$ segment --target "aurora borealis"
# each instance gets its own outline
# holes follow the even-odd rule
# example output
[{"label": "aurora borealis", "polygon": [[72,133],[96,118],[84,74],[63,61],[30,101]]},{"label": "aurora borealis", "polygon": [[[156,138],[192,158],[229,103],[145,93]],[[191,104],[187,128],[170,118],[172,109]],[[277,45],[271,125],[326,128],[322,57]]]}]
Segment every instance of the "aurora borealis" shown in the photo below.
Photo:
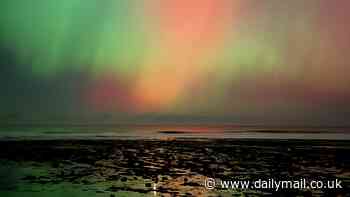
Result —
[{"label": "aurora borealis", "polygon": [[209,121],[238,122],[246,120],[253,123],[297,121],[303,123],[327,124],[335,123],[347,124],[349,119],[350,81],[348,74],[350,70],[350,26],[348,22],[350,2],[346,0],[291,0],[287,1],[273,0],[269,1],[253,0],[111,0],[62,0],[58,1],[38,0],[2,0],[0,4],[0,23],[1,69],[0,78],[2,93],[0,105],[2,117],[15,112],[39,119],[54,120],[72,116],[77,117],[91,116],[91,114],[108,113],[115,117],[114,121],[131,121],[136,123],[149,113],[159,117],[156,121]]}]

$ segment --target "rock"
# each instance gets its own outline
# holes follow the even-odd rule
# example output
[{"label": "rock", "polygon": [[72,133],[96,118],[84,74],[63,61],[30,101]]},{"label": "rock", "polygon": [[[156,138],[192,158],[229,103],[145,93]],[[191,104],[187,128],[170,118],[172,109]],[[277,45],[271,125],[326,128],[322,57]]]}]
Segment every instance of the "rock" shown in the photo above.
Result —
[{"label": "rock", "polygon": [[122,177],[121,180],[122,182],[126,182],[127,180],[127,178],[126,177]]},{"label": "rock", "polygon": [[188,181],[188,179],[186,178],[184,178],[184,183],[187,183]]},{"label": "rock", "polygon": [[168,177],[163,176],[162,179],[162,181],[167,181],[168,179]]},{"label": "rock", "polygon": [[151,183],[145,183],[145,187],[151,187]]},{"label": "rock", "polygon": [[29,175],[24,177],[23,176],[22,180],[35,180],[36,178],[36,177],[32,175]]}]

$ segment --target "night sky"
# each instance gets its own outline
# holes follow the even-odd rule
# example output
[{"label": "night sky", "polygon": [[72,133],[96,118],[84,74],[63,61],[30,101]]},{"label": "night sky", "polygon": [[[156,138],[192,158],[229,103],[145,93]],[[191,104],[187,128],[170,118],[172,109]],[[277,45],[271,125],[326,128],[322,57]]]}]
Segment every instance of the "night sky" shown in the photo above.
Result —
[{"label": "night sky", "polygon": [[61,0],[57,1],[39,0],[0,0],[0,123],[21,123],[25,122],[58,123],[135,123],[213,123],[333,125],[350,125],[350,0],[290,0],[286,1],[276,0],[144,0]]}]

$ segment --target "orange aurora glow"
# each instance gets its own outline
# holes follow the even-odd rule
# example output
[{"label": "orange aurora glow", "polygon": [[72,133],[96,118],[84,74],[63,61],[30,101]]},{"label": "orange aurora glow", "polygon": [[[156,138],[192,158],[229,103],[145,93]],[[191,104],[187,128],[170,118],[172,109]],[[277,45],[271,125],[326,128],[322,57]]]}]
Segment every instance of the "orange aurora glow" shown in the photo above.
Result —
[{"label": "orange aurora glow", "polygon": [[233,5],[233,1],[227,0],[196,0],[192,1],[180,0],[175,1],[171,0],[156,1],[152,2],[148,11],[159,24],[159,33],[154,48],[159,50],[154,52],[146,57],[145,64],[141,70],[135,88],[135,97],[139,104],[140,109],[144,111],[165,109],[176,101],[177,95],[183,95],[186,88],[200,79],[202,75],[210,71],[211,67],[208,63],[211,58],[215,57],[216,51],[219,51],[226,37],[225,35],[228,24],[233,22],[232,9]]}]

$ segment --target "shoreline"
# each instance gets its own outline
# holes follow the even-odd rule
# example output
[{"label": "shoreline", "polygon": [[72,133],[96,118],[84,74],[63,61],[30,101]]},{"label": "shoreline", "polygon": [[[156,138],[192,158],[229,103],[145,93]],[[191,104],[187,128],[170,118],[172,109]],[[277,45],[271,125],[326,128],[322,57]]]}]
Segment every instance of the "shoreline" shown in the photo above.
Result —
[{"label": "shoreline", "polygon": [[350,141],[350,133],[292,133],[260,132],[240,132],[230,133],[220,132],[200,133],[196,132],[188,133],[180,132],[182,133],[148,133],[144,134],[134,133],[117,133],[109,132],[107,133],[54,133],[50,134],[46,133],[33,134],[23,133],[5,133],[0,134],[0,141],[16,141],[27,140],[31,141],[50,140],[164,140],[168,139],[185,140],[218,140],[222,139],[227,140],[300,140],[309,141],[316,140],[339,141]]}]

